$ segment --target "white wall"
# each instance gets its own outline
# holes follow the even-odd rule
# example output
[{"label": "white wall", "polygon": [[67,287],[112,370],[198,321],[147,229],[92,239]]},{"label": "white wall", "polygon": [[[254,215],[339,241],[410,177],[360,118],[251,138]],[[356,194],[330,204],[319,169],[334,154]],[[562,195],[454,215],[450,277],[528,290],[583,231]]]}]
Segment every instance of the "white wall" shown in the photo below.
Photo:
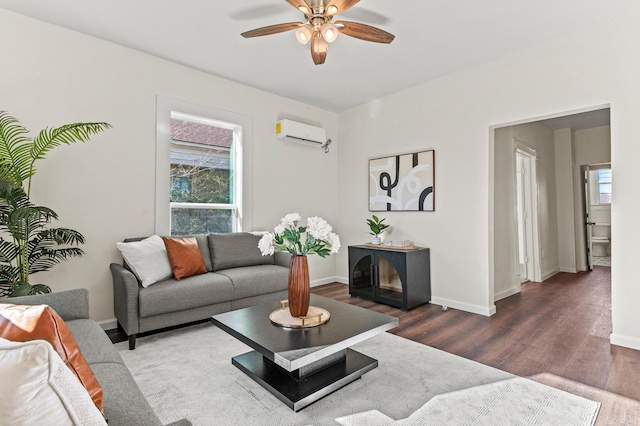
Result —
[{"label": "white wall", "polygon": [[577,272],[576,249],[576,233],[574,208],[573,143],[573,131],[569,128],[554,130],[556,179],[557,213],[559,266],[559,271],[573,273]]},{"label": "white wall", "polygon": [[[0,78],[0,108],[8,110],[32,129],[75,121],[106,120],[116,127],[85,145],[60,148],[43,161],[35,182],[34,198],[59,212],[62,224],[82,231],[87,237],[87,256],[56,269],[45,280],[57,290],[85,286],[91,290],[92,316],[99,320],[112,318],[109,262],[120,260],[113,245],[126,236],[151,234],[153,227],[155,96],[159,94],[250,115],[254,118],[254,227],[271,228],[282,214],[298,209],[303,216],[317,214],[331,221],[346,246],[337,257],[335,272],[331,260],[311,264],[312,278],[347,277],[347,246],[367,240],[367,158],[432,148],[436,150],[435,213],[391,213],[386,216],[394,228],[388,237],[410,240],[431,248],[433,302],[485,314],[492,313],[494,292],[493,243],[493,126],[520,123],[593,106],[611,106],[611,155],[616,185],[615,202],[612,209],[613,233],[612,342],[640,349],[640,288],[635,281],[640,272],[640,250],[635,240],[640,231],[636,212],[640,210],[640,199],[635,194],[640,171],[637,166],[640,102],[638,41],[640,37],[640,16],[632,16],[474,68],[465,70],[336,115],[98,40],[0,10],[0,37],[5,40]],[[274,140],[273,123],[286,113],[326,127],[334,143],[328,156]],[[322,179],[307,177],[311,169],[322,171]]]},{"label": "white wall", "polygon": [[[97,320],[113,319],[111,276],[108,263],[121,261],[114,244],[126,237],[151,235],[154,231],[156,96],[161,95],[248,115],[253,118],[253,225],[255,229],[272,229],[284,214],[297,211],[304,217],[318,215],[328,220],[338,233],[336,209],[337,167],[337,118],[336,114],[222,79],[126,48],[18,15],[0,9],[0,37],[3,41],[3,62],[0,68],[0,108],[17,117],[33,134],[41,128],[81,121],[107,121],[115,128],[91,139],[89,143],[57,148],[42,161],[35,177],[32,197],[35,202],[52,208],[60,215],[59,225],[76,229],[84,234],[86,256],[56,267],[48,275],[38,274],[31,279],[49,284],[54,291],[82,287],[90,289],[91,317]],[[275,138],[275,122],[283,117],[296,119],[325,127],[334,142],[328,155],[320,149],[282,142]],[[316,256],[310,260],[311,281],[333,281],[335,274],[335,259],[322,260]]]},{"label": "white wall", "polygon": [[559,271],[556,193],[555,160],[553,131],[540,122],[522,124],[495,129],[494,184],[494,269],[495,273],[494,284],[494,299],[499,300],[516,292],[518,288],[515,281],[517,273],[516,266],[517,261],[515,245],[517,241],[516,232],[514,170],[514,145],[513,138],[517,138],[519,143],[536,150],[537,160],[538,194],[538,232],[540,251],[540,275],[543,280]]},{"label": "white wall", "polygon": [[[339,115],[339,186],[340,226],[345,244],[361,243],[366,239],[367,195],[367,158],[434,147],[436,162],[435,213],[390,213],[386,215],[393,226],[393,237],[408,238],[431,249],[433,301],[488,314],[493,306],[493,230],[493,137],[489,127],[535,120],[566,112],[573,112],[586,108],[611,105],[611,157],[615,174],[616,190],[612,213],[613,228],[612,303],[613,331],[612,342],[640,349],[640,289],[636,278],[640,273],[640,249],[635,241],[640,232],[640,224],[636,219],[640,206],[635,187],[640,178],[640,169],[636,165],[640,152],[637,136],[640,131],[640,100],[638,41],[640,37],[640,16],[631,16],[558,41],[549,43],[472,69],[468,69],[344,112]],[[337,257],[338,276],[347,277],[347,254],[345,250]]]}]

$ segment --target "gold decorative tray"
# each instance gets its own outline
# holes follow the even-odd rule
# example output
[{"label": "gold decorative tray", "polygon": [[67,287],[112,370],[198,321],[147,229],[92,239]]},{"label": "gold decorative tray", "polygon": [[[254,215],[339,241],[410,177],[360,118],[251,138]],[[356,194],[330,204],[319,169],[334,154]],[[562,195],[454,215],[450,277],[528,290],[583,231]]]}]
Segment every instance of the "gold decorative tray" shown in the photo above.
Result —
[{"label": "gold decorative tray", "polygon": [[416,250],[420,248],[420,247],[414,245],[404,246],[393,246],[386,244],[380,244],[366,243],[365,245],[369,247],[376,248],[384,249],[399,250]]},{"label": "gold decorative tray", "polygon": [[306,316],[300,317],[293,317],[290,313],[287,300],[280,301],[281,307],[272,312],[269,316],[270,321],[275,325],[288,328],[309,328],[321,325],[327,322],[330,318],[330,313],[325,309],[313,306],[310,305]]}]

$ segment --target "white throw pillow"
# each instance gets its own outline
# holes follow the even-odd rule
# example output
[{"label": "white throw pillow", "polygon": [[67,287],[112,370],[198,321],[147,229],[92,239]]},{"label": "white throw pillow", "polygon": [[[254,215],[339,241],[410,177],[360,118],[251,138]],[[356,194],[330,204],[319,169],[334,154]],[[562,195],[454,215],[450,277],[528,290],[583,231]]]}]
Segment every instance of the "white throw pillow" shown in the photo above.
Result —
[{"label": "white throw pillow", "polygon": [[0,417],[2,424],[21,425],[85,425],[90,426],[107,424],[86,390],[75,375],[65,364],[50,344],[43,340],[35,340],[24,342],[13,342],[0,337]]},{"label": "white throw pillow", "polygon": [[168,258],[166,248],[162,238],[157,235],[154,235],[138,242],[117,243],[117,248],[121,252],[122,256],[138,279],[140,280],[143,287],[147,287],[157,282],[171,278],[173,274]]}]

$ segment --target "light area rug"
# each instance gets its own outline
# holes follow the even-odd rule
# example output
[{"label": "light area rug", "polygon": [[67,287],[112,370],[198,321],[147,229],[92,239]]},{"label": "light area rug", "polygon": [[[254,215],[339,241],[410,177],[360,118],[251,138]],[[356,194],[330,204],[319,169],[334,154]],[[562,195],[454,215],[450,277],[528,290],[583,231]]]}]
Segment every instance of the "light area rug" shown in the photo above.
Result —
[{"label": "light area rug", "polygon": [[527,378],[535,381],[600,403],[601,405],[595,425],[598,426],[619,425],[632,426],[640,426],[640,401],[587,385],[549,373],[540,373]]},{"label": "light area rug", "polygon": [[387,425],[409,426],[466,425],[490,426],[505,425],[593,425],[597,416],[600,404],[544,385],[524,378],[514,378],[461,390],[436,396],[406,419],[395,421],[383,418],[378,412],[370,411],[336,419],[343,426]]},{"label": "light area rug", "polygon": [[210,324],[206,323],[138,338],[135,351],[129,351],[127,341],[115,345],[152,407],[165,424],[185,417],[195,425],[246,426],[271,425],[338,425],[337,418],[374,410],[393,420],[407,419],[435,396],[514,378],[511,374],[387,333],[380,334],[352,348],[378,360],[379,367],[365,374],[359,379],[298,412],[293,411],[231,364],[231,357],[250,351],[247,346]]}]

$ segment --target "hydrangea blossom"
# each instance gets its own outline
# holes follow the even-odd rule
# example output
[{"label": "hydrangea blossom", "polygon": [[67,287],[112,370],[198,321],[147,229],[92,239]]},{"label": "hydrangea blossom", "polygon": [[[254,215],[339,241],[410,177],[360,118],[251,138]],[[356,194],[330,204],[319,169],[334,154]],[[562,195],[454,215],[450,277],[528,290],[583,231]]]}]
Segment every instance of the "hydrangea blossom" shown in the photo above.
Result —
[{"label": "hydrangea blossom", "polygon": [[328,254],[333,254],[338,253],[338,251],[341,246],[340,240],[338,235],[334,233],[330,232],[328,235],[329,244],[330,248],[330,253]]},{"label": "hydrangea blossom", "polygon": [[332,230],[332,227],[326,221],[319,217],[315,216],[307,219],[307,233],[316,239],[326,240],[329,234]]},{"label": "hydrangea blossom", "polygon": [[[323,258],[327,256],[338,252],[340,245],[339,236],[332,232],[332,227],[323,219],[317,216],[308,218],[306,227],[298,225],[301,220],[299,213],[291,213],[282,218],[280,224],[276,225],[273,233],[265,233],[257,245],[263,256],[271,255],[278,251],[285,251],[297,255],[305,255],[317,254]],[[304,242],[301,239],[302,234],[306,233],[307,237]]]},{"label": "hydrangea blossom", "polygon": [[258,246],[263,256],[273,255],[275,251],[273,244],[274,234],[268,232],[263,235],[259,241]]}]

